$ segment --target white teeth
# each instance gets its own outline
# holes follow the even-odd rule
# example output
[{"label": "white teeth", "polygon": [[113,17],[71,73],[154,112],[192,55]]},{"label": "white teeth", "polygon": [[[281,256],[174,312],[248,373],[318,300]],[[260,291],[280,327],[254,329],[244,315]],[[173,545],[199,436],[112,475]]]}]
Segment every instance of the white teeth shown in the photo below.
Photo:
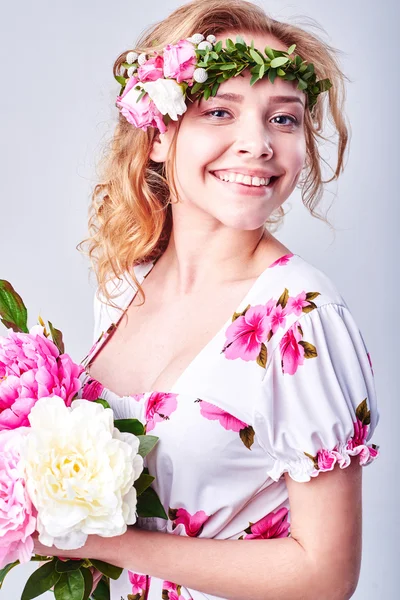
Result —
[{"label": "white teeth", "polygon": [[239,173],[229,172],[214,173],[214,175],[221,180],[226,182],[230,182],[241,183],[246,185],[259,187],[265,185],[267,187],[270,181],[270,178],[266,178],[252,177],[248,175],[244,175]]}]

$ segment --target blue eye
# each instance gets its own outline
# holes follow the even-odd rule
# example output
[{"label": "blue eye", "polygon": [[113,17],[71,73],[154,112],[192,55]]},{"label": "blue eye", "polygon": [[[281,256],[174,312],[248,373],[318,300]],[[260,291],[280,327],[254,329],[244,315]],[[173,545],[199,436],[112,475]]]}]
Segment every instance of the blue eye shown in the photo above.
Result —
[{"label": "blue eye", "polygon": [[213,109],[215,110],[211,110],[205,113],[205,115],[210,115],[210,116],[214,113],[221,112],[229,114],[228,111],[227,111],[223,109]]},{"label": "blue eye", "polygon": [[289,119],[293,125],[297,123],[297,119],[294,117],[287,115],[281,114],[283,115],[278,115],[272,119],[282,118],[285,119]]}]

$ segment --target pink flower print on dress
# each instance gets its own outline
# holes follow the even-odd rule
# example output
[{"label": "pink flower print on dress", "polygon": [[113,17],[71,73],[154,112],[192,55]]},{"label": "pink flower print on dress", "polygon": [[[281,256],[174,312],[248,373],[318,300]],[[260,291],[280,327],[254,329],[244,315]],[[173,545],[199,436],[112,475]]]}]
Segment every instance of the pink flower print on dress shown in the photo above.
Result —
[{"label": "pink flower print on dress", "polygon": [[270,319],[270,327],[271,331],[269,335],[269,339],[274,334],[275,334],[279,327],[284,327],[286,322],[286,318],[288,311],[286,307],[285,308],[280,304],[274,305],[272,310],[268,311],[269,303],[267,305],[267,313]]},{"label": "pink flower print on dress", "polygon": [[[310,312],[310,309],[316,308],[316,305],[310,300],[321,294],[318,292],[307,292],[303,291],[294,297],[289,297],[286,305],[287,313],[294,314],[299,317],[303,312]],[[308,310],[303,310],[306,308]]]},{"label": "pink flower print on dress", "polygon": [[248,449],[251,449],[251,447],[254,442],[254,430],[252,426],[238,419],[229,413],[216,406],[198,398],[195,402],[200,402],[200,411],[202,416],[209,420],[218,420],[222,427],[227,430],[238,432],[241,440]]},{"label": "pink flower print on dress", "polygon": [[280,342],[279,347],[281,354],[281,358],[282,372],[287,374],[294,375],[299,367],[304,364],[304,359],[314,358],[317,357],[317,351],[314,345],[301,339],[304,335],[301,327],[296,321],[287,331],[283,336]]},{"label": "pink flower print on dress", "polygon": [[270,320],[268,314],[266,305],[258,305],[251,307],[247,307],[240,315],[234,314],[234,321],[230,324],[225,333],[226,337],[226,343],[222,351],[227,359],[232,359],[240,358],[245,361],[256,360],[260,353],[261,348],[268,335],[270,327]]},{"label": "pink flower print on dress", "polygon": [[288,509],[283,507],[276,511],[268,514],[255,523],[250,523],[248,528],[245,531],[246,535],[239,538],[240,539],[264,539],[288,537],[289,533],[290,525],[288,521]]},{"label": "pink flower print on dress", "polygon": [[275,267],[278,266],[286,266],[290,260],[294,255],[293,253],[289,253],[279,258],[273,263],[271,264],[269,268]]},{"label": "pink flower print on dress", "polygon": [[156,423],[164,420],[168,420],[169,416],[177,409],[177,394],[172,393],[152,392],[147,400],[145,408],[146,428],[146,433],[154,429]]},{"label": "pink flower print on dress", "polygon": [[89,378],[82,388],[81,395],[82,399],[91,400],[91,401],[96,400],[99,398],[104,389],[103,385],[95,379]]},{"label": "pink flower print on dress", "polygon": [[367,355],[371,370],[371,371],[374,376],[374,373],[371,357],[369,353],[367,351]]},{"label": "pink flower print on dress", "polygon": [[169,507],[168,515],[173,524],[172,526],[173,530],[180,524],[183,524],[188,537],[196,537],[201,534],[205,523],[210,517],[203,510],[198,511],[192,515],[183,508],[174,509]]},{"label": "pink flower print on dress", "polygon": [[181,586],[169,581],[163,581],[162,590],[162,600],[192,600],[191,595],[186,598],[181,594]]},{"label": "pink flower print on dress", "polygon": [[138,574],[128,570],[128,574],[129,580],[132,585],[132,593],[127,597],[131,600],[146,600],[147,593],[150,585],[151,577],[147,575]]}]

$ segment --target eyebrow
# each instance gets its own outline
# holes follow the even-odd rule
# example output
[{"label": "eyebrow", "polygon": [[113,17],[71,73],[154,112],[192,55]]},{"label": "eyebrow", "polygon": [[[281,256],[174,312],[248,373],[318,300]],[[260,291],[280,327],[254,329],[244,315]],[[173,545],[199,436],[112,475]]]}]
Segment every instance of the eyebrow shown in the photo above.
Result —
[{"label": "eyebrow", "polygon": [[[244,95],[233,93],[217,93],[216,96],[210,96],[209,99],[210,100],[217,98],[222,99],[229,101],[238,103],[242,103],[244,99]],[[304,104],[301,99],[297,96],[286,96],[279,95],[275,96],[270,96],[270,103],[291,103],[295,102],[300,103],[304,108]]]}]

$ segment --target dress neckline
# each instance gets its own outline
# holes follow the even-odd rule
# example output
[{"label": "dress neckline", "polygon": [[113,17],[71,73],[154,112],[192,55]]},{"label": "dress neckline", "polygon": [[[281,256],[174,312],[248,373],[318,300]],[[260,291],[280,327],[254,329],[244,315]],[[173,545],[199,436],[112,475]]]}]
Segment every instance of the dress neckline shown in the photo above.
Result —
[{"label": "dress neckline", "polygon": [[[130,306],[136,296],[138,290],[130,286],[129,291],[129,295],[126,306],[116,322],[111,322],[107,330],[102,332],[101,336],[93,346],[90,352],[80,363],[85,363],[85,372],[89,380],[100,385],[102,389],[102,393],[107,392],[118,398],[132,397],[137,398],[157,393],[168,394],[178,393],[179,385],[183,379],[199,360],[225,331],[232,321],[232,313],[213,337],[209,340],[184,369],[172,385],[169,391],[156,389],[123,395],[117,394],[90,375],[88,369],[99,352],[115,332]],[[239,313],[243,311],[249,300],[254,294],[265,278],[271,273],[271,269],[280,266],[286,266],[293,257],[301,258],[300,255],[291,252],[283,255],[265,268],[255,280],[245,295],[239,303],[234,312]],[[140,285],[151,271],[157,261],[155,260],[138,265],[143,269],[138,278]],[[129,281],[133,282],[129,276]],[[105,334],[109,331],[109,335]]]}]

